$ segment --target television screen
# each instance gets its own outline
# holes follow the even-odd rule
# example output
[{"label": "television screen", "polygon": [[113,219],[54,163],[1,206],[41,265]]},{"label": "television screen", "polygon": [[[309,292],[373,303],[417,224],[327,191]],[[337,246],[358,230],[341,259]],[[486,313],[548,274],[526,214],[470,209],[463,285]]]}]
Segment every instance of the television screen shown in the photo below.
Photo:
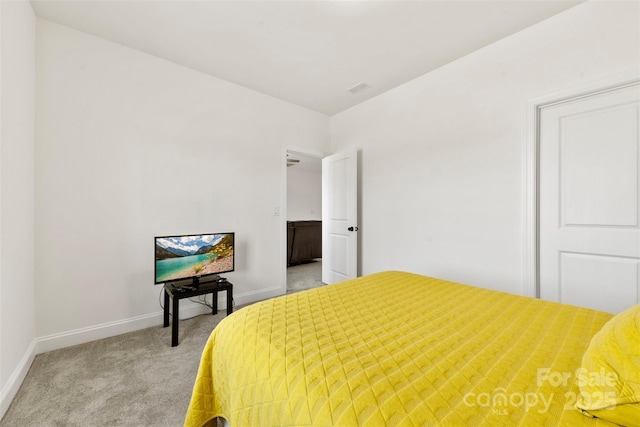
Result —
[{"label": "television screen", "polygon": [[155,283],[158,284],[166,282],[193,278],[196,284],[199,277],[234,271],[234,233],[222,233],[155,237]]}]

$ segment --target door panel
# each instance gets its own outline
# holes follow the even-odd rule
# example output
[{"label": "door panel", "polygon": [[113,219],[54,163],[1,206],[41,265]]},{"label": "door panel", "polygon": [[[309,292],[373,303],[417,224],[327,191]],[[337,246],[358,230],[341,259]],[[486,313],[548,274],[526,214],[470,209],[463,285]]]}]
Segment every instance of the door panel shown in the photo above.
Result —
[{"label": "door panel", "polygon": [[543,108],[540,114],[540,165],[539,226],[540,294],[541,298],[613,312],[618,312],[640,301],[638,274],[640,267],[640,213],[638,207],[640,192],[640,141],[638,131],[640,123],[640,85],[630,86],[568,101]]},{"label": "door panel", "polygon": [[347,195],[348,175],[349,169],[348,158],[339,158],[334,160],[328,160],[328,167],[327,171],[329,194],[331,201],[329,205],[330,211],[330,220],[339,221],[348,221],[349,209]]},{"label": "door panel", "polygon": [[323,282],[329,284],[348,279],[355,278],[357,274],[357,250],[357,153],[354,151],[330,156],[323,159],[323,198],[322,202],[323,210]]},{"label": "door panel", "polygon": [[571,225],[638,226],[638,164],[637,124],[638,106],[632,104],[615,108],[598,110],[572,116],[560,118],[560,153],[561,205],[562,225]]},{"label": "door panel", "polygon": [[638,259],[566,252],[561,252],[559,261],[560,267],[559,296],[558,300],[570,304],[598,308],[604,311],[617,313],[624,310],[637,300],[638,286]]},{"label": "door panel", "polygon": [[329,257],[331,263],[329,270],[333,275],[338,275],[341,277],[347,277],[349,272],[348,269],[347,261],[349,257],[348,252],[349,240],[348,236],[344,236],[333,233],[329,237],[330,241],[329,246],[331,249],[331,253]]}]

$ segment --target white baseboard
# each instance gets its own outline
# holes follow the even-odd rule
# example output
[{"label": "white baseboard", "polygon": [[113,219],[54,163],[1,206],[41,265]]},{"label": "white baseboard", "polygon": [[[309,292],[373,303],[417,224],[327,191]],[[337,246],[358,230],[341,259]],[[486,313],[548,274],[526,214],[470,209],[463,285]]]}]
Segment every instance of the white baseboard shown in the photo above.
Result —
[{"label": "white baseboard", "polygon": [[[27,374],[36,355],[50,351],[85,343],[163,324],[163,310],[152,313],[121,320],[36,338],[33,340],[19,364],[0,393],[0,419],[4,416]],[[249,292],[239,295],[234,295],[234,301],[236,306],[247,304],[281,295],[283,290],[279,287],[275,287],[253,292]],[[180,319],[187,319],[198,315],[210,313],[211,309],[206,306],[184,300],[180,305]],[[218,310],[226,310],[226,292],[219,292],[218,297]]]},{"label": "white baseboard", "polygon": [[[85,343],[163,324],[163,311],[158,311],[153,313],[79,329],[36,338],[36,354],[42,353]],[[254,292],[250,292],[239,295],[234,295],[235,306],[246,304],[281,295],[281,290],[278,286]],[[186,319],[203,314],[210,313],[210,308],[200,304],[183,300],[180,304],[180,319]],[[226,310],[226,292],[218,292],[218,310]]]},{"label": "white baseboard", "polygon": [[[236,306],[252,303],[272,298],[283,295],[282,287],[272,287],[270,288],[262,289],[258,291],[246,292],[240,295],[234,295],[234,301]],[[221,301],[226,301],[226,294],[223,298],[219,297],[219,307]],[[222,292],[220,295],[224,295]],[[221,307],[224,309],[224,306]]]},{"label": "white baseboard", "polygon": [[14,398],[23,382],[31,366],[36,355],[36,349],[37,339],[32,340],[32,341],[18,365],[8,380],[7,383],[0,393],[0,420],[4,416]]},{"label": "white baseboard", "polygon": [[[163,324],[163,311],[153,313],[79,329],[59,333],[37,338],[37,354],[85,343],[151,327],[158,326]],[[180,305],[180,319],[185,319],[210,312],[209,308],[199,304],[182,302]]]}]

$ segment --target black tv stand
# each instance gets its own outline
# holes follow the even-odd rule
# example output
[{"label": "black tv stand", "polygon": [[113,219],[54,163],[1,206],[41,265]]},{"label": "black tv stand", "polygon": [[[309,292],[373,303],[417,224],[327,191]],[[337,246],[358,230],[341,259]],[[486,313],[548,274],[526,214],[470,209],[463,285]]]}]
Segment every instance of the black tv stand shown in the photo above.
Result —
[{"label": "black tv stand", "polygon": [[218,292],[223,291],[227,291],[227,305],[226,307],[227,315],[231,314],[233,310],[233,285],[229,282],[225,280],[220,282],[220,276],[214,276],[211,278],[207,277],[206,281],[198,281],[195,277],[192,285],[184,285],[180,286],[173,283],[165,283],[164,288],[164,319],[163,326],[168,328],[170,314],[169,303],[169,299],[172,298],[172,347],[178,346],[179,301],[181,299],[212,293],[212,315],[217,314]]}]

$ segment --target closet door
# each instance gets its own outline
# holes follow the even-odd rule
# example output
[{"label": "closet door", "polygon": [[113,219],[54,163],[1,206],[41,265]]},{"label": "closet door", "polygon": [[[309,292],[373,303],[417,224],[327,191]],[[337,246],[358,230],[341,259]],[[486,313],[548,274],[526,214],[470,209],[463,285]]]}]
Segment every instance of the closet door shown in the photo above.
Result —
[{"label": "closet door", "polygon": [[636,84],[544,107],[540,112],[539,193],[539,274],[541,298],[616,313],[640,302],[640,141],[639,137],[640,115],[640,86]]}]

